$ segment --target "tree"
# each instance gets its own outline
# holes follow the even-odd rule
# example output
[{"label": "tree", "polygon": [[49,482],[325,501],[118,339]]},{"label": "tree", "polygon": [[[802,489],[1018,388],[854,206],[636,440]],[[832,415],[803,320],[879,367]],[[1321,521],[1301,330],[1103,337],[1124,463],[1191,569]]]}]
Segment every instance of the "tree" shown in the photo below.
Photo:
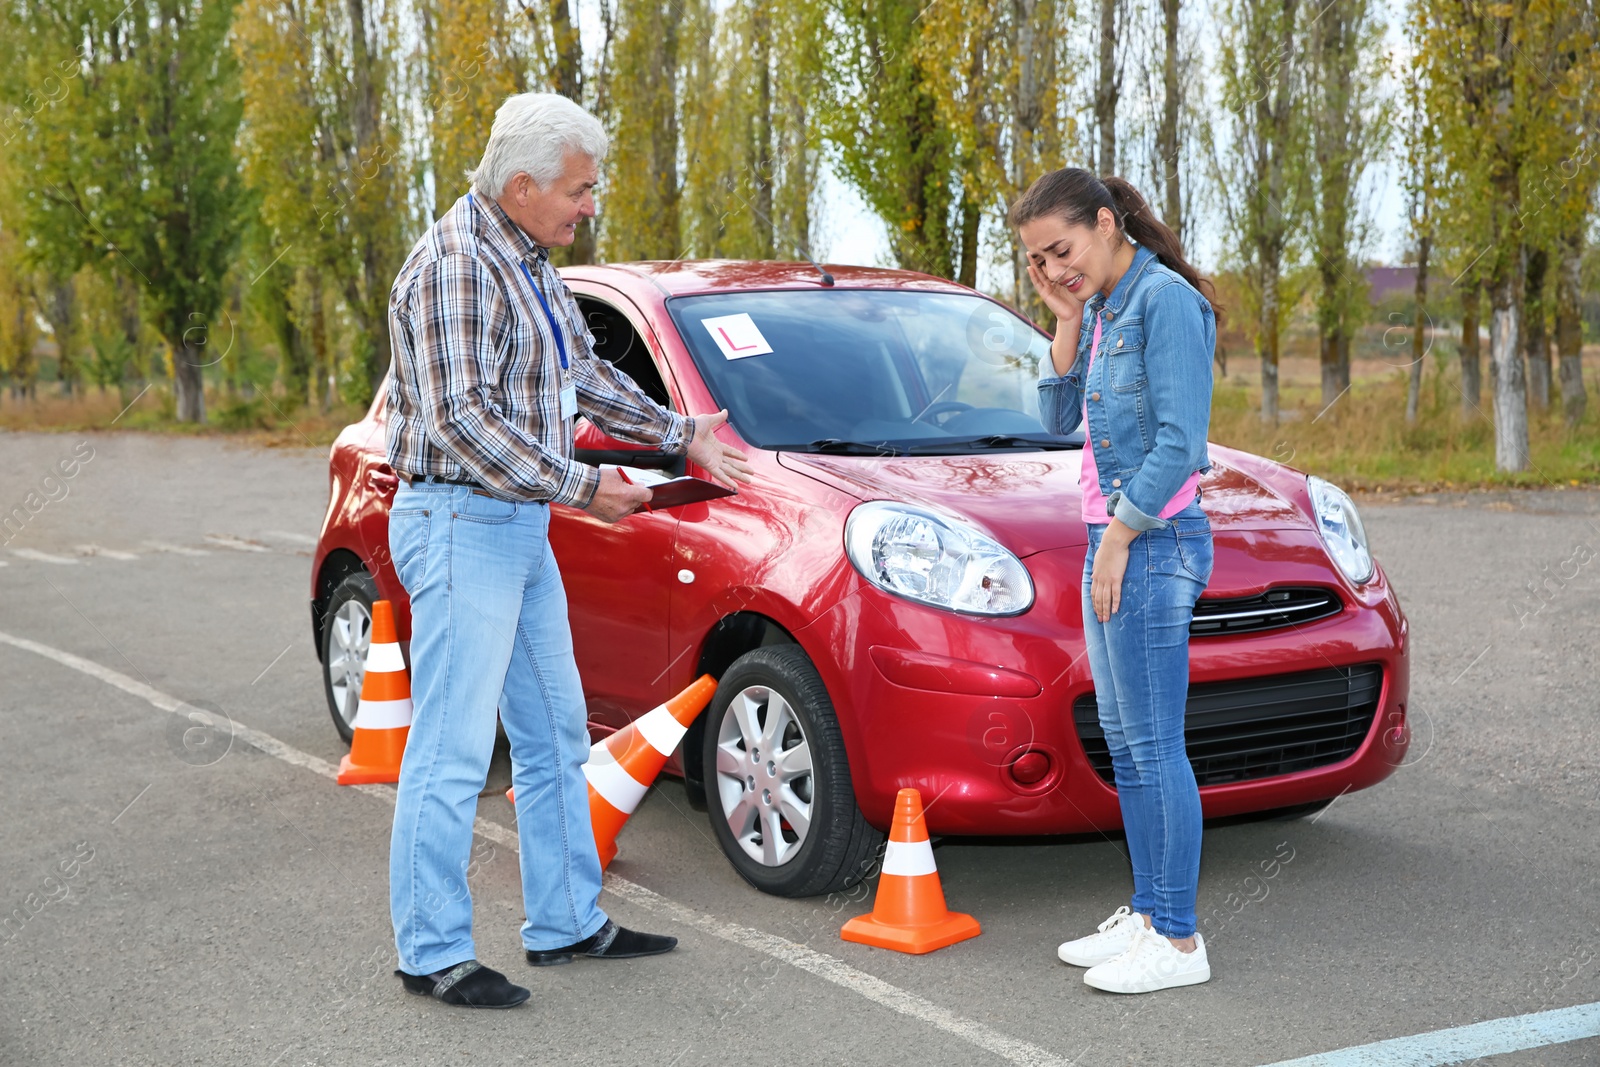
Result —
[{"label": "tree", "polygon": [[686,32],[693,58],[685,64],[684,107],[686,168],[683,217],[685,245],[693,255],[746,258],[792,258],[812,255],[813,205],[821,145],[817,103],[825,99],[822,7],[813,0],[742,0],[724,9],[714,32],[707,23]]},{"label": "tree", "polygon": [[262,221],[271,229],[273,244],[309,283],[304,317],[320,313],[323,286],[336,290],[356,329],[345,378],[349,399],[364,403],[386,370],[390,359],[388,296],[394,278],[420,226],[407,193],[414,170],[404,146],[410,143],[396,65],[399,13],[393,4],[363,0],[243,0],[234,46],[244,63],[246,114],[241,144],[246,180],[260,200]]},{"label": "tree", "polygon": [[1182,111],[1183,97],[1180,75],[1179,42],[1181,0],[1161,0],[1163,16],[1163,107],[1156,143],[1159,166],[1156,172],[1161,178],[1164,197],[1163,221],[1183,240],[1186,214],[1184,210],[1181,183],[1179,119]]},{"label": "tree", "polygon": [[1530,65],[1522,49],[1528,29],[1525,4],[1465,5],[1449,0],[1418,0],[1419,56],[1426,69],[1431,113],[1435,115],[1446,166],[1456,174],[1456,200],[1465,197],[1472,206],[1460,210],[1460,220],[1474,225],[1457,227],[1483,244],[1467,269],[1481,271],[1490,301],[1490,354],[1497,469],[1511,473],[1529,467],[1526,383],[1519,333],[1521,315],[1517,295],[1521,280],[1524,245],[1521,224],[1521,172],[1526,146],[1523,140],[1523,113],[1530,87]]},{"label": "tree", "polygon": [[1297,223],[1303,218],[1306,183],[1304,110],[1295,58],[1298,0],[1230,0],[1223,13],[1219,63],[1223,92],[1222,107],[1228,117],[1230,141],[1221,154],[1208,127],[1204,139],[1215,183],[1233,241],[1231,256],[1241,265],[1245,301],[1254,318],[1253,343],[1262,367],[1262,421],[1275,425],[1279,416],[1279,353],[1282,322],[1295,301],[1284,297],[1284,273],[1293,256]]},{"label": "tree", "polygon": [[27,284],[27,271],[21,240],[8,225],[8,220],[0,216],[0,375],[8,380],[13,398],[31,397],[35,390],[36,367],[34,361],[34,349],[38,334]]},{"label": "tree", "polygon": [[226,44],[234,4],[196,0],[133,0],[124,7],[100,0],[84,0],[55,10],[22,5],[10,17],[31,39],[22,79],[31,84],[75,70],[64,82],[60,106],[41,110],[16,138],[18,197],[34,253],[47,262],[92,263],[136,278],[146,315],[167,342],[179,420],[204,422],[203,368],[215,361],[207,348],[223,300],[225,276],[238,242],[240,191],[232,149],[241,114],[237,70]]},{"label": "tree", "polygon": [[[1380,91],[1386,58],[1382,49],[1383,26],[1366,0],[1339,0],[1320,9],[1309,27],[1306,78],[1312,161],[1310,172],[1310,206],[1316,269],[1320,280],[1316,295],[1323,406],[1332,405],[1350,386],[1350,340],[1367,306],[1362,250],[1371,221],[1361,210],[1363,178],[1387,140],[1386,102]],[[1424,244],[1418,266],[1425,283],[1426,267]]]},{"label": "tree", "polygon": [[428,91],[423,101],[430,152],[428,163],[433,181],[433,217],[441,216],[468,188],[468,174],[480,161],[497,109],[510,94],[527,91],[526,60],[521,51],[533,42],[514,40],[515,30],[538,18],[538,12],[529,7],[522,21],[510,18],[504,5],[475,3],[470,0],[420,0],[419,7]]},{"label": "tree", "polygon": [[1118,48],[1121,24],[1127,19],[1126,0],[1098,0],[1099,16],[1097,51],[1097,77],[1095,93],[1094,116],[1098,137],[1098,150],[1095,163],[1096,170],[1103,175],[1118,173],[1116,118],[1123,73]]},{"label": "tree", "polygon": [[[829,12],[836,29],[829,58],[834,90],[821,123],[838,156],[839,171],[885,223],[890,247],[898,266],[970,283],[967,266],[970,257],[972,279],[976,270],[977,209],[966,207],[954,137],[942,123],[928,71],[917,57],[929,20],[918,17],[926,5],[918,0],[880,0],[869,4],[838,0]],[[960,70],[969,79],[981,72],[981,57],[965,52]],[[972,240],[965,241],[970,212]]]},{"label": "tree", "polygon": [[[1063,106],[1073,90],[1073,66],[1060,62],[1069,36],[1063,33],[1070,9],[1060,0],[1019,0],[1005,5],[988,5],[976,11],[953,5],[933,5],[922,17],[925,28],[915,47],[926,85],[936,104],[935,120],[948,131],[961,179],[963,245],[975,249],[982,210],[999,216],[1039,175],[1063,164],[1063,146],[1077,135],[1077,121]],[[1037,318],[1044,313],[1026,282],[1025,261],[1018,243],[1009,240],[1012,291],[1021,309]]]},{"label": "tree", "polygon": [[1417,275],[1415,285],[1412,342],[1412,362],[1409,368],[1405,419],[1408,425],[1414,425],[1417,418],[1424,358],[1426,349],[1424,322],[1432,322],[1428,312],[1428,275],[1434,238],[1433,202],[1438,181],[1438,147],[1433,125],[1425,111],[1422,89],[1413,64],[1405,85],[1405,98],[1408,108],[1408,120],[1404,130],[1407,161],[1404,184],[1409,194],[1409,218],[1414,242]]},{"label": "tree", "polygon": [[1522,228],[1528,244],[1523,304],[1530,396],[1536,411],[1546,408],[1552,378],[1546,316],[1553,313],[1564,421],[1571,428],[1581,421],[1587,402],[1581,362],[1580,267],[1597,184],[1593,160],[1600,147],[1592,132],[1600,116],[1600,23],[1593,0],[1533,0],[1528,6],[1527,56],[1533,69],[1525,115],[1526,156],[1521,171]]},{"label": "tree", "polygon": [[611,110],[613,189],[603,198],[604,221],[600,239],[602,254],[611,259],[675,259],[683,253],[680,207],[679,51],[683,28],[706,20],[705,0],[619,0],[617,37],[608,94]]}]

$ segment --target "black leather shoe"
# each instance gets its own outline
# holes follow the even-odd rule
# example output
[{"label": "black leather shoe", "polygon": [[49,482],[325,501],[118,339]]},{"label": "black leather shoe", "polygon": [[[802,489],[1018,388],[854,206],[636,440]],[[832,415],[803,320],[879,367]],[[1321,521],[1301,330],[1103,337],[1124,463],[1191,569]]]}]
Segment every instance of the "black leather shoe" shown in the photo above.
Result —
[{"label": "black leather shoe", "polygon": [[678,945],[675,937],[630,931],[607,919],[602,928],[590,937],[567,947],[553,950],[526,950],[528,963],[535,966],[548,966],[568,963],[577,955],[600,959],[627,959],[662,954],[670,951]]},{"label": "black leather shoe", "polygon": [[469,960],[455,966],[436,978],[430,975],[413,975],[400,970],[394,972],[401,979],[406,990],[413,994],[430,995],[447,1004],[477,1008],[510,1008],[524,1003],[532,996],[528,989],[512,984],[504,975],[473,960]]}]

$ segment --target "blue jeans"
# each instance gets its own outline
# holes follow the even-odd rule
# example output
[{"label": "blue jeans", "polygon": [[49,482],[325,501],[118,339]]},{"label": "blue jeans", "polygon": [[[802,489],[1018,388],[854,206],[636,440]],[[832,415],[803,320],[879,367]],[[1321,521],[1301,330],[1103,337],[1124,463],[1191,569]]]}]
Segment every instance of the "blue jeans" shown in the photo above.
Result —
[{"label": "blue jeans", "polygon": [[400,772],[390,856],[391,909],[401,969],[424,975],[476,957],[472,934],[472,905],[466,882],[479,794],[484,788],[496,734],[497,711],[510,741],[526,922],[521,929],[524,946],[538,951],[564,947],[594,934],[606,921],[597,904],[602,879],[581,767],[589,755],[585,702],[573,652],[564,587],[548,540],[550,506],[502,501],[461,486],[417,484],[398,488],[388,519],[393,565],[411,600],[413,720]]},{"label": "blue jeans", "polygon": [[1188,644],[1194,605],[1209,580],[1214,562],[1210,523],[1197,503],[1172,516],[1165,528],[1143,531],[1130,545],[1119,610],[1103,625],[1095,617],[1090,595],[1094,559],[1105,527],[1091,524],[1083,580],[1084,631],[1101,723],[1110,752],[1134,878],[1133,911],[1149,916],[1157,933],[1179,939],[1194,935],[1202,825],[1198,788],[1186,753],[1184,731],[1189,669]]}]

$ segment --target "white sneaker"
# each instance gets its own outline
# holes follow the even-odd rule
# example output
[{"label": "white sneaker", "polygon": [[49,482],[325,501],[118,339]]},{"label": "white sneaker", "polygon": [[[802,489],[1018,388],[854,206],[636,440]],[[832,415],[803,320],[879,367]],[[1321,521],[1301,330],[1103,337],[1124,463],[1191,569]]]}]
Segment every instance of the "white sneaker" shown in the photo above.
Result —
[{"label": "white sneaker", "polygon": [[1136,928],[1145,926],[1142,918],[1125,905],[1121,907],[1097,927],[1099,932],[1059,945],[1058,958],[1069,964],[1081,967],[1093,967],[1121,955],[1133,942]]},{"label": "white sneaker", "polygon": [[1142,993],[1207,982],[1211,974],[1203,937],[1196,933],[1196,951],[1184,954],[1165,937],[1141,925],[1134,931],[1134,941],[1124,953],[1087,971],[1084,977],[1085,983],[1095,988],[1114,993]]}]

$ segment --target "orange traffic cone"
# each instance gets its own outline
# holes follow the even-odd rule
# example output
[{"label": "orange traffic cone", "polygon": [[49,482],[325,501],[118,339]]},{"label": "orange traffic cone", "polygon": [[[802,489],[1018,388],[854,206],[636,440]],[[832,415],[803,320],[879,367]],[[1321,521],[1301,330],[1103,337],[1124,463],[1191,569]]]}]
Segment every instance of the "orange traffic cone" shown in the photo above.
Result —
[{"label": "orange traffic cone", "polygon": [[924,818],[920,793],[912,787],[899,791],[873,912],[850,920],[840,931],[844,940],[920,955],[981,934],[980,924],[970,915],[948,912]]},{"label": "orange traffic cone", "polygon": [[[589,801],[593,831],[603,870],[607,867],[618,851],[614,840],[683,737],[687,729],[711,700],[718,684],[710,675],[703,675],[682,692],[641,717],[627,727],[594,744],[583,769],[589,784]],[[508,791],[507,797],[514,802],[514,791]]]},{"label": "orange traffic cone", "polygon": [[398,642],[391,603],[380,599],[373,604],[369,647],[350,753],[342,758],[337,782],[342,785],[397,782],[412,715],[410,683]]}]

